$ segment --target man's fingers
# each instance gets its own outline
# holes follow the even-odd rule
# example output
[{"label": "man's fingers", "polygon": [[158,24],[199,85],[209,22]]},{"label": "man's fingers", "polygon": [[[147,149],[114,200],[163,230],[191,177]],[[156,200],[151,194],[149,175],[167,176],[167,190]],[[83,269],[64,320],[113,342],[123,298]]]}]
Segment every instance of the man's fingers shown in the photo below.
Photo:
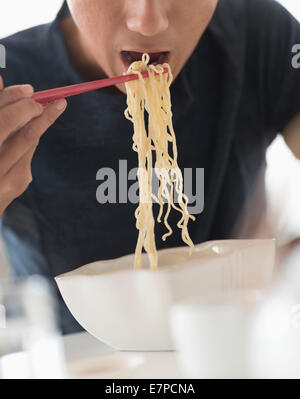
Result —
[{"label": "man's fingers", "polygon": [[35,144],[37,145],[34,145],[31,147],[29,149],[20,159],[18,163],[20,163],[20,165],[18,166],[22,167],[23,166],[26,170],[27,168],[27,175],[30,181],[32,181],[31,166],[32,159],[36,150],[38,143]]},{"label": "man's fingers", "polygon": [[9,171],[0,180],[1,205],[7,206],[11,201],[21,195],[26,189],[32,180],[31,167],[31,161],[36,148],[36,146],[34,146],[29,149]]},{"label": "man's fingers", "polygon": [[8,136],[12,132],[21,125],[40,115],[44,109],[42,105],[32,99],[26,98],[4,107],[0,109],[0,146]]},{"label": "man's fingers", "polygon": [[35,141],[26,139],[24,133],[20,130],[8,139],[4,143],[0,148],[0,178],[6,174],[24,155],[32,146],[38,144],[38,140]]},{"label": "man's fingers", "polygon": [[[0,108],[18,101],[25,98],[29,98],[33,95],[34,91],[33,87],[30,85],[25,84],[27,85],[19,85],[11,86],[4,88],[2,87],[3,90],[0,91]],[[1,81],[0,83],[0,88],[1,86]],[[3,86],[3,81],[2,84]]]},{"label": "man's fingers", "polygon": [[41,136],[56,120],[65,110],[67,103],[65,99],[58,100],[53,103],[44,106],[35,101],[31,97],[34,90],[30,85],[4,87],[2,78],[0,74],[0,216],[9,203],[24,192],[32,180],[31,168],[31,164],[33,156]]},{"label": "man's fingers", "polygon": [[24,138],[28,141],[34,141],[38,140],[41,136],[56,120],[64,111],[67,105],[67,101],[64,99],[60,99],[46,106],[42,115],[36,118],[28,124],[21,130],[24,132]]},{"label": "man's fingers", "polygon": [[6,174],[11,167],[33,146],[36,146],[41,136],[55,121],[61,114],[64,110],[67,104],[65,100],[57,100],[57,101],[46,106],[42,115],[32,120],[24,127],[7,139],[0,148],[0,177]]}]

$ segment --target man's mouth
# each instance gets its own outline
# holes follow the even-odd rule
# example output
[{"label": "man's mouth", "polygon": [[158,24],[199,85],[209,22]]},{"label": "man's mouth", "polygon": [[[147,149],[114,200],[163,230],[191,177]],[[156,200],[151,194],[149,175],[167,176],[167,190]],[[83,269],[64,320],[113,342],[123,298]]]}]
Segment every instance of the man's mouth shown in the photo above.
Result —
[{"label": "man's mouth", "polygon": [[[142,60],[142,58],[143,52],[129,51],[121,51],[121,58],[126,69],[127,70],[131,64],[133,62]],[[144,53],[148,53],[150,57],[149,64],[158,65],[158,64],[162,64],[168,62],[169,57],[169,53],[168,51],[156,52],[150,52],[144,51]]]}]

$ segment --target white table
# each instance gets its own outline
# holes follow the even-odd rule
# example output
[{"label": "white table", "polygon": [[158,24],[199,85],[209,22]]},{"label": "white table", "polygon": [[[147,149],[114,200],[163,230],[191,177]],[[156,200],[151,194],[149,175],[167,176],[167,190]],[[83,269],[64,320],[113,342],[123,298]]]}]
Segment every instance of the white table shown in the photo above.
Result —
[{"label": "white table", "polygon": [[63,339],[68,372],[71,378],[144,378],[148,379],[163,378],[170,378],[175,379],[180,378],[184,378],[178,366],[175,352],[133,352],[125,351],[119,352],[104,344],[86,332],[65,335]]}]

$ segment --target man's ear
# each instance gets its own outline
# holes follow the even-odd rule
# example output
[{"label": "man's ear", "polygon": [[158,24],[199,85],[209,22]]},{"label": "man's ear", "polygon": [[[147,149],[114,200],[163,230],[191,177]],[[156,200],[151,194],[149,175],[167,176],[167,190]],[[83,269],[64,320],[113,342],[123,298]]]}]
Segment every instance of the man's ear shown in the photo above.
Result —
[{"label": "man's ear", "polygon": [[283,131],[283,133],[282,133],[286,143],[290,149],[299,160],[300,158],[300,111],[289,123]]}]

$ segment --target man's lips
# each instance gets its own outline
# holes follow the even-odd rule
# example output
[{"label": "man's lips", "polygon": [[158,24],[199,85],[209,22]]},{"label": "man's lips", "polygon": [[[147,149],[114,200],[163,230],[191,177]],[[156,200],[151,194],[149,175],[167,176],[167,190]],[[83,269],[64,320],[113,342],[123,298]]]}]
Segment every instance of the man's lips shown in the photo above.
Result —
[{"label": "man's lips", "polygon": [[170,52],[166,51],[152,52],[147,52],[146,50],[143,52],[134,51],[130,51],[124,50],[125,51],[121,51],[121,58],[124,65],[127,70],[133,61],[140,61],[142,58],[143,53],[148,53],[150,57],[149,64],[157,65],[158,64],[162,64],[168,62]]}]

